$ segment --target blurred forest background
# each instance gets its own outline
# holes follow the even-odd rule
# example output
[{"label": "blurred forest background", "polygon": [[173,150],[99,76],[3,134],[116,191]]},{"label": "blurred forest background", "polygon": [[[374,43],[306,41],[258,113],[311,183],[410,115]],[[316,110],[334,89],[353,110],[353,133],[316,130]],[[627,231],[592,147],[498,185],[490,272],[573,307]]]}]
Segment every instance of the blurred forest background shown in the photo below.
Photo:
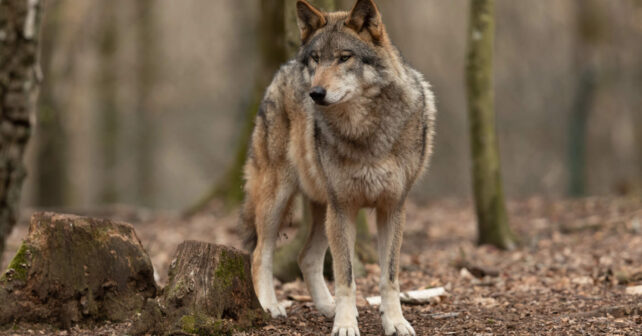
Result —
[{"label": "blurred forest background", "polygon": [[[39,101],[37,128],[27,154],[28,175],[24,190],[23,205],[38,207],[88,208],[108,204],[130,204],[144,207],[181,210],[194,204],[220,179],[233,160],[259,73],[259,0],[167,0],[105,1],[47,0],[42,29],[42,62],[44,78]],[[497,0],[495,69],[496,107],[504,184],[508,199],[535,196],[558,197],[641,193],[642,176],[642,0],[549,0],[527,1]],[[464,76],[469,1],[463,0],[378,0],[390,36],[408,62],[421,71],[433,85],[438,101],[438,128],[434,159],[429,174],[413,189],[416,200],[450,197],[467,198],[471,196],[470,151]],[[283,36],[274,36],[270,43],[283,44]],[[353,0],[340,2],[347,11]]]}]

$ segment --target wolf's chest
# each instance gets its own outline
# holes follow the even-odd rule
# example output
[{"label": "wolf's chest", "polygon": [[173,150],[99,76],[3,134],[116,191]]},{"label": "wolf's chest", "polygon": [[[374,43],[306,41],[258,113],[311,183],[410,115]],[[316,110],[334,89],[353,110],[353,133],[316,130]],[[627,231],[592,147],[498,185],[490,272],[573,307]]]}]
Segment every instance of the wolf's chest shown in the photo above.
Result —
[{"label": "wolf's chest", "polygon": [[334,177],[330,183],[337,194],[339,198],[343,198],[347,201],[356,201],[363,204],[361,206],[373,206],[380,198],[391,196],[400,192],[403,187],[403,176],[396,161],[389,158],[373,162],[366,162],[341,165],[331,165],[325,169]]},{"label": "wolf's chest", "polygon": [[397,195],[403,188],[404,177],[398,163],[392,158],[383,159],[375,162],[343,162],[332,159],[316,152],[313,146],[293,146],[290,151],[290,156],[296,168],[299,184],[303,192],[310,198],[318,202],[327,203],[329,198],[328,192],[332,193],[341,202],[358,203],[362,206],[372,206],[383,197]]}]

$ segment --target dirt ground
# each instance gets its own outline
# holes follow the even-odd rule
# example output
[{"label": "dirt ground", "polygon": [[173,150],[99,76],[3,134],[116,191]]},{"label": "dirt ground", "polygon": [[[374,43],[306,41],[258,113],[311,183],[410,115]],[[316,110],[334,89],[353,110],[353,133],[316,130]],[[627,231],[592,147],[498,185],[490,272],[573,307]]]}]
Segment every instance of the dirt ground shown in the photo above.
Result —
[{"label": "dirt ground", "polygon": [[[515,250],[507,252],[475,244],[475,220],[471,203],[454,200],[437,201],[426,204],[409,204],[401,262],[400,284],[402,291],[444,286],[448,295],[426,305],[404,305],[405,315],[419,335],[642,335],[642,296],[627,294],[627,287],[642,285],[642,201],[638,198],[597,198],[569,201],[556,201],[535,198],[508,203],[512,226],[522,239],[522,246]],[[177,244],[187,239],[202,240],[239,247],[235,215],[218,215],[216,211],[186,220],[171,214],[146,213],[123,207],[114,211],[122,218],[133,223],[155,266],[159,282],[164,284],[168,267]],[[277,285],[277,294],[281,300],[293,298],[287,319],[273,320],[267,325],[243,335],[328,335],[333,322],[321,316],[306,299],[307,293],[302,281]],[[375,265],[367,265],[367,276],[357,279],[359,324],[362,335],[379,335],[383,333],[377,307],[368,306],[365,297],[377,295],[379,268]],[[96,328],[76,327],[69,330],[57,330],[50,326],[21,324],[0,332],[0,335],[123,335],[127,329],[128,323],[102,325]],[[26,233],[27,223],[25,219],[13,232],[7,248],[13,252]],[[294,236],[292,229],[288,227],[282,235],[281,244]],[[11,253],[5,253],[2,265],[6,265]]]}]

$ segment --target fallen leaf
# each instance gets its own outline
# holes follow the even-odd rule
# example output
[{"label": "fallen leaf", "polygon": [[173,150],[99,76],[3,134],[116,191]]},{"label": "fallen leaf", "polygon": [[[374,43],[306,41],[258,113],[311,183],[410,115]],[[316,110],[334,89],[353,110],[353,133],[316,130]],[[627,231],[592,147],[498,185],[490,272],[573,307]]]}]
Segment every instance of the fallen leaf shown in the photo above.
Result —
[{"label": "fallen leaf", "polygon": [[580,276],[582,277],[578,277],[571,279],[572,283],[580,285],[593,285],[593,283],[594,283],[592,278],[587,276]]},{"label": "fallen leaf", "polygon": [[475,278],[470,272],[467,268],[461,268],[460,272],[460,276],[465,279],[473,279]]},{"label": "fallen leaf", "polygon": [[642,285],[638,286],[636,286],[628,287],[626,288],[625,293],[629,295],[642,295]]},{"label": "fallen leaf", "polygon": [[497,301],[493,298],[488,298],[478,297],[480,298],[475,298],[474,301],[475,303],[484,307],[489,308],[494,307],[498,305]]}]

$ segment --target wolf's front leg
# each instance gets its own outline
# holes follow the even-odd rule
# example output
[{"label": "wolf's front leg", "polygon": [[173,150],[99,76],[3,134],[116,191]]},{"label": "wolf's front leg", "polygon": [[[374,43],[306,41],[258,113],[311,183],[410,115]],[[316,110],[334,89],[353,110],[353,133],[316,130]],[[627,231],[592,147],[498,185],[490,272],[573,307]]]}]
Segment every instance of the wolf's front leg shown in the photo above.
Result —
[{"label": "wolf's front leg", "polygon": [[380,286],[381,296],[382,300],[380,309],[385,335],[393,335],[403,336],[416,335],[415,331],[408,321],[403,316],[399,295],[399,285],[398,281],[399,259],[403,234],[403,228],[405,221],[405,211],[403,207],[396,206],[391,209],[377,209],[377,226],[379,259],[381,271]]},{"label": "wolf's front leg", "polygon": [[354,249],[356,234],[356,228],[354,222],[357,211],[346,212],[339,209],[335,206],[331,205],[328,207],[326,219],[326,231],[333,259],[333,266],[335,289],[336,310],[332,332],[332,336],[353,336],[360,335],[357,321],[356,298],[356,285],[354,279],[352,262],[354,254]]}]

